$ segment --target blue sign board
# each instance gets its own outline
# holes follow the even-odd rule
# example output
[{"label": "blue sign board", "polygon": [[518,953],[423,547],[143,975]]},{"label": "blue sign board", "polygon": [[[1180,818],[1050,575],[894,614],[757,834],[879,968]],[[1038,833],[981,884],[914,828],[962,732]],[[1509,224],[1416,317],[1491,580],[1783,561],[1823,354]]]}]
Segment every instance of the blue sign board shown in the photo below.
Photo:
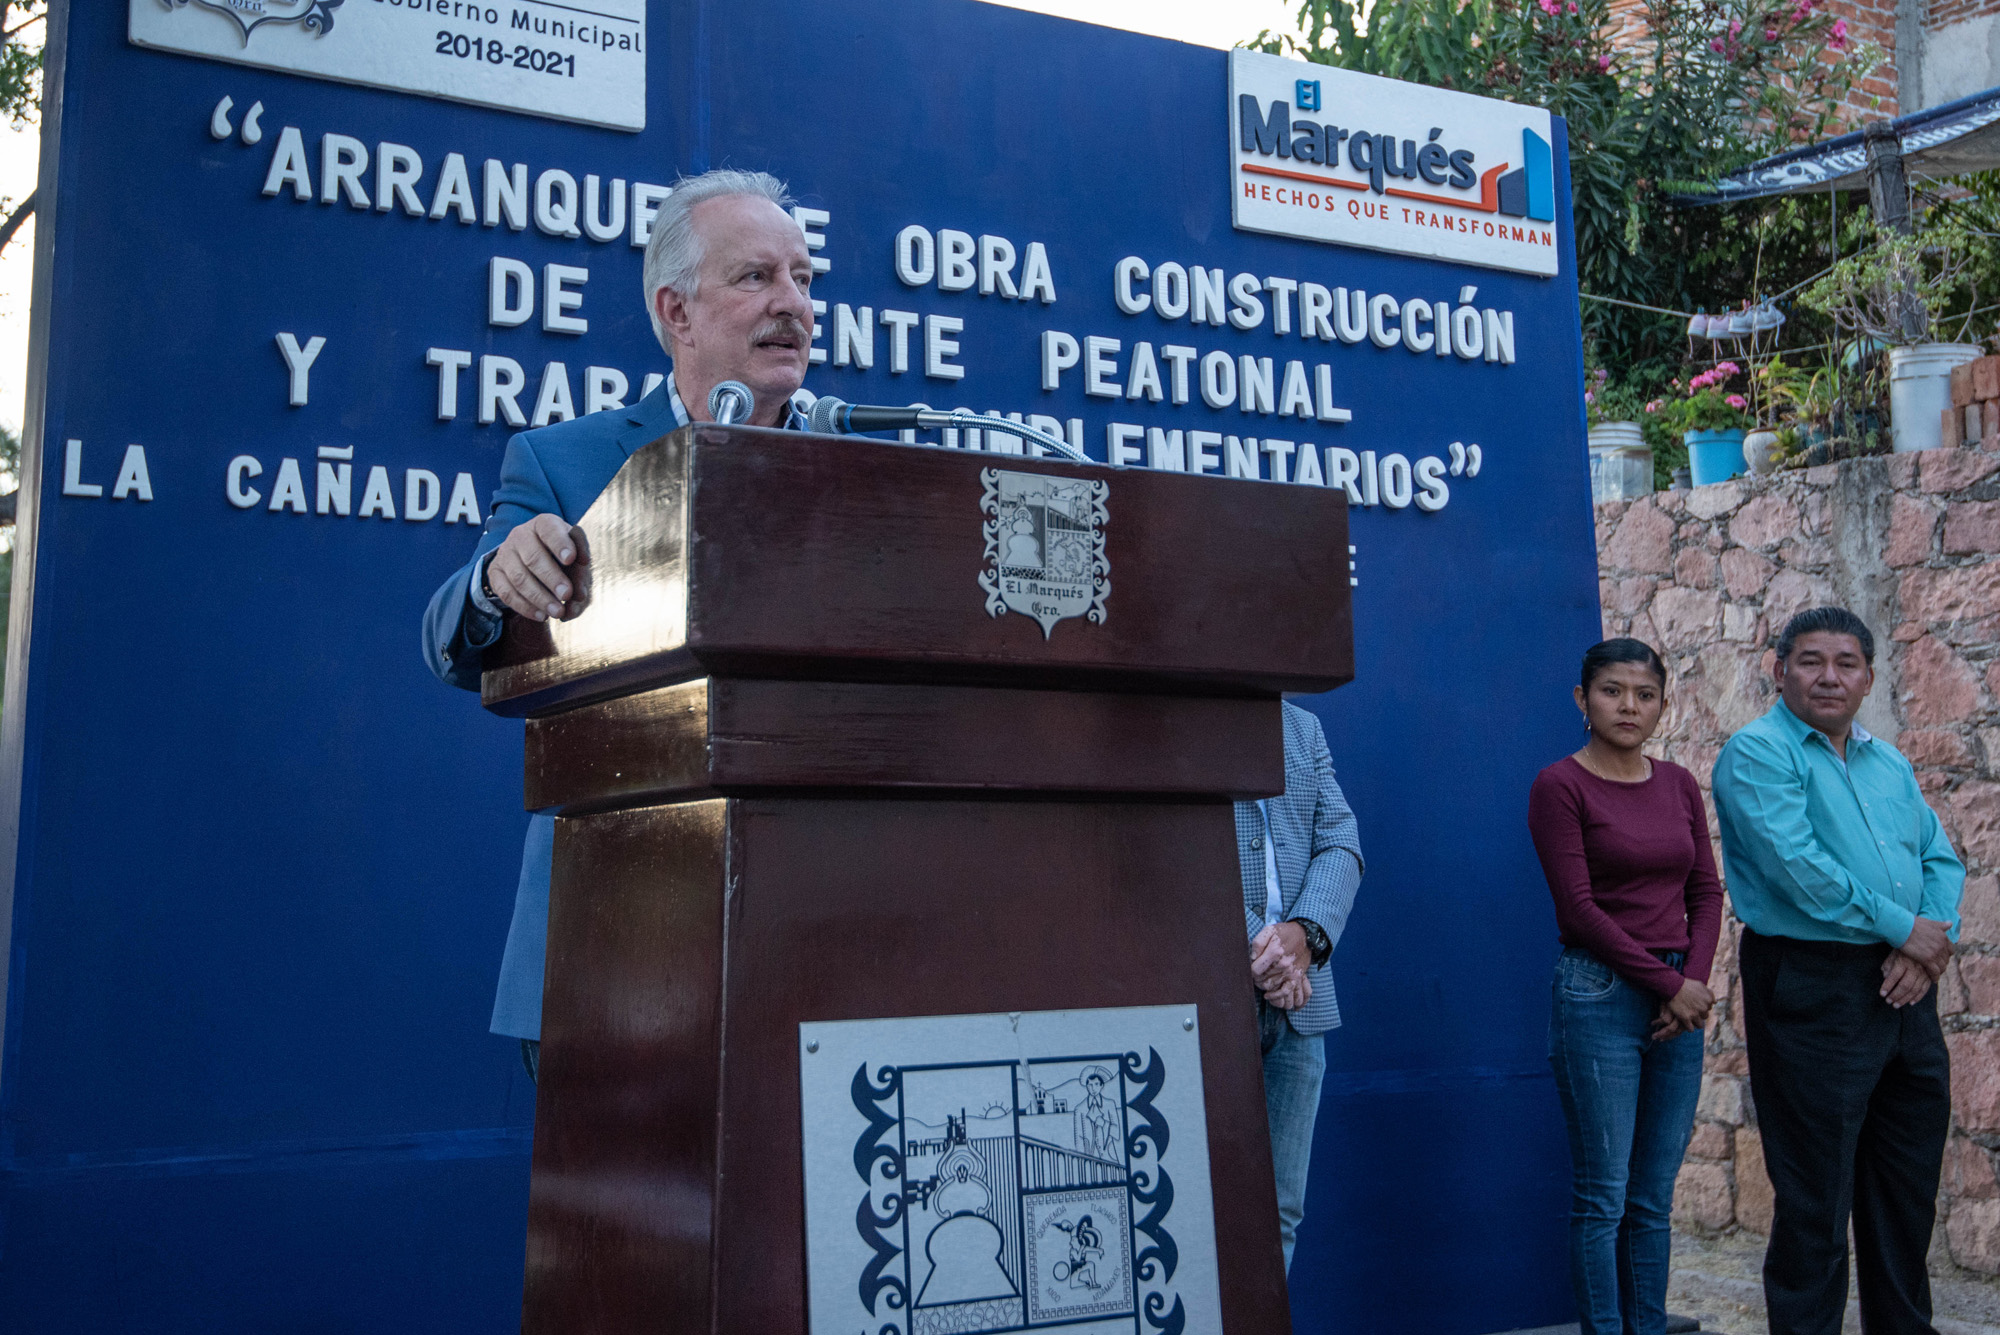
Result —
[{"label": "blue sign board", "polygon": [[1567,1158],[1544,1042],[1554,923],[1523,821],[1531,777],[1574,745],[1573,664],[1598,629],[1563,125],[1466,112],[1467,99],[1415,88],[1358,100],[1351,76],[949,0],[619,1],[588,20],[537,0],[271,0],[255,11],[216,0],[135,0],[53,10],[30,410],[0,768],[13,834],[0,1078],[0,1329],[37,1332],[502,1331],[518,1325],[533,1093],[513,1045],[485,1032],[521,851],[521,730],[431,679],[418,654],[418,618],[432,589],[470,554],[510,431],[635,400],[667,366],[642,309],[639,242],[676,177],[727,164],[785,178],[821,262],[818,393],[999,414],[995,429],[924,437],[938,446],[1020,453],[1007,413],[1128,465],[1215,473],[1215,486],[1343,486],[1352,502],[1358,680],[1309,706],[1321,716],[1369,855],[1366,883],[1334,964],[1341,1000],[1292,1290],[1297,1329],[1476,1335],[1565,1319]]}]

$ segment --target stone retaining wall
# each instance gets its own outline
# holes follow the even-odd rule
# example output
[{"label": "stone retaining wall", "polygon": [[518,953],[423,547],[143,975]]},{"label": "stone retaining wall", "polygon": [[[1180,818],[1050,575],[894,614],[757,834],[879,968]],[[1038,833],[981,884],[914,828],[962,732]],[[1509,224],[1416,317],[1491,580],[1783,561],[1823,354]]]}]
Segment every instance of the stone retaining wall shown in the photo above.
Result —
[{"label": "stone retaining wall", "polygon": [[[2000,453],[1962,448],[1857,460],[1598,506],[1596,521],[1605,634],[1631,635],[1657,646],[1670,664],[1669,705],[1653,752],[1689,768],[1706,787],[1721,744],[1774,701],[1771,646],[1788,616],[1810,606],[1837,602],[1860,614],[1878,635],[1877,684],[1861,714],[1862,725],[1904,751],[1969,869],[1959,953],[1941,983],[1940,999],[1953,1060],[1953,1120],[1933,1263],[2000,1275],[2000,1186],[1993,1155],[2000,1142],[2000,726]],[[1707,1066],[1695,1130],[1676,1196],[1676,1220],[1701,1228],[1768,1231],[1772,1206],[1746,1073],[1735,951],[1741,924],[1727,918],[1713,982],[1719,1000],[1709,1026]]]}]

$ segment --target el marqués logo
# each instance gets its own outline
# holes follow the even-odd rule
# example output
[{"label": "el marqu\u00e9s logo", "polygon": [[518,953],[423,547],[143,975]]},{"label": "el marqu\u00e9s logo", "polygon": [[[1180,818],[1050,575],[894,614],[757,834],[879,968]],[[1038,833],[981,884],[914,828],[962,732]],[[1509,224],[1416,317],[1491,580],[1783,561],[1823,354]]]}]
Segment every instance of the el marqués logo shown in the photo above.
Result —
[{"label": "el marqu\u00e9s logo", "polygon": [[[1555,215],[1552,155],[1548,142],[1531,129],[1522,129],[1521,165],[1502,162],[1478,172],[1474,150],[1449,148],[1440,141],[1445,129],[1431,126],[1425,140],[1398,139],[1396,133],[1376,133],[1291,117],[1292,108],[1275,99],[1264,112],[1252,94],[1239,95],[1240,149],[1268,157],[1338,167],[1344,144],[1346,163],[1359,174],[1359,179],[1311,174],[1253,163],[1242,165],[1246,173],[1274,176],[1515,218],[1552,223]],[[1321,95],[1320,81],[1298,80],[1295,98],[1299,110],[1317,110]],[[1389,183],[1393,178],[1422,183],[1430,189],[1400,187]],[[1437,191],[1436,186],[1471,194],[1448,194]]]},{"label": "el marqu\u00e9s logo", "polygon": [[1296,77],[1304,64],[1240,50],[1231,54],[1232,145],[1234,210],[1236,226],[1545,274],[1555,273],[1557,197],[1550,117],[1539,109],[1340,70],[1317,69],[1311,77]]}]

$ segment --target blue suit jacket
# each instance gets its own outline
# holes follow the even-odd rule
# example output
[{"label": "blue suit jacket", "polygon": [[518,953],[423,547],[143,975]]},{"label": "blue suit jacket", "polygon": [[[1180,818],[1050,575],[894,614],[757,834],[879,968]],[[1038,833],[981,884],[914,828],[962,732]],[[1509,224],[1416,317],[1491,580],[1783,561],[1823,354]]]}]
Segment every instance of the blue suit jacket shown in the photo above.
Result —
[{"label": "blue suit jacket", "polygon": [[[1235,806],[1247,932],[1252,939],[1265,925],[1267,871],[1263,839],[1272,839],[1282,906],[1279,922],[1300,917],[1317,923],[1337,949],[1364,870],[1356,820],[1336,781],[1322,727],[1315,716],[1289,702],[1283,706],[1285,792],[1265,801],[1269,828],[1257,802],[1238,802]],[[1329,961],[1308,974],[1314,992],[1307,1004],[1287,1016],[1295,1032],[1310,1037],[1341,1024]]]},{"label": "blue suit jacket", "polygon": [[[498,545],[512,528],[540,513],[555,513],[572,522],[578,521],[633,452],[677,428],[665,382],[634,405],[516,434],[509,440],[484,530],[472,559],[447,579],[432,598],[424,619],[423,650],[430,669],[445,683],[470,690],[479,690],[484,651],[499,639],[503,621],[479,613],[468,601],[468,585],[479,560]],[[554,820],[553,813],[535,813],[530,820],[491,1025],[493,1032],[524,1038],[539,1038]]]}]

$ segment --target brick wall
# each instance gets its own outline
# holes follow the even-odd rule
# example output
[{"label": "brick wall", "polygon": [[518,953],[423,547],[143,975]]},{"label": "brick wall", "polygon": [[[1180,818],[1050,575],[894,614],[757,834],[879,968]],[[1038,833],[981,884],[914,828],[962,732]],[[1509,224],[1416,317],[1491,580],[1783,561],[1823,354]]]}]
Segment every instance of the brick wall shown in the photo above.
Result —
[{"label": "brick wall", "polygon": [[1825,7],[1827,12],[1848,22],[1847,37],[1854,43],[1872,43],[1884,53],[1884,62],[1850,91],[1846,104],[1850,111],[1844,129],[1855,129],[1871,119],[1890,118],[1901,115],[1898,82],[1896,27],[1897,11],[1895,0],[1829,0]]},{"label": "brick wall", "polygon": [[[1899,115],[1895,53],[1896,6],[1894,0],[1826,0],[1825,11],[1847,22],[1850,41],[1873,43],[1885,53],[1885,63],[1851,90],[1846,102],[1849,113],[1834,133],[1859,127],[1867,120]],[[1609,23],[1612,44],[1621,50],[1636,51],[1648,43],[1650,35],[1648,16],[1651,0],[1610,0]],[[1978,8],[2000,10],[2000,0],[1950,0],[1954,3]]]},{"label": "brick wall", "polygon": [[1650,31],[1647,16],[1650,0],[1610,0],[1608,7],[1610,22],[1610,42],[1616,49],[1628,51],[1634,50],[1646,44]]},{"label": "brick wall", "polygon": [[[1853,461],[1598,507],[1597,520],[1604,632],[1642,638],[1660,649],[1670,665],[1669,706],[1654,753],[1688,767],[1706,787],[1714,759],[1728,736],[1768,708],[1776,693],[1769,674],[1774,636],[1793,612],[1830,601],[1851,607],[1878,635],[1878,679],[1861,722],[1904,750],[1969,869],[1961,947],[1939,990],[1953,1058],[1953,1124],[1933,1265],[2000,1274],[2000,1186],[1992,1154],[2000,1147],[2000,726],[2000,437],[1991,449],[1949,449]],[[1712,983],[1719,998],[1708,1033],[1708,1061],[1695,1130],[1676,1196],[1676,1218],[1701,1228],[1768,1231],[1772,1205],[1748,1086],[1735,958],[1740,923],[1727,919]]]},{"label": "brick wall", "polygon": [[1972,18],[2000,13],[2000,0],[1930,0],[1925,9],[1924,25],[1927,30],[1937,30]]},{"label": "brick wall", "polygon": [[[1927,0],[1922,9],[1923,49],[1912,64],[1921,87],[1914,92],[1902,86],[1904,70],[1897,48],[1897,0],[1820,0],[1826,13],[1845,21],[1851,42],[1872,44],[1883,52],[1884,62],[1850,91],[1838,131],[1854,129],[1872,119],[1888,118],[1945,102],[2000,82],[2000,67],[1989,53],[1994,24],[1981,23],[1970,29],[1961,26],[1975,21],[2000,19],[2000,0]],[[1636,50],[1648,42],[1650,0],[1610,0],[1611,43],[1622,49]]]}]

